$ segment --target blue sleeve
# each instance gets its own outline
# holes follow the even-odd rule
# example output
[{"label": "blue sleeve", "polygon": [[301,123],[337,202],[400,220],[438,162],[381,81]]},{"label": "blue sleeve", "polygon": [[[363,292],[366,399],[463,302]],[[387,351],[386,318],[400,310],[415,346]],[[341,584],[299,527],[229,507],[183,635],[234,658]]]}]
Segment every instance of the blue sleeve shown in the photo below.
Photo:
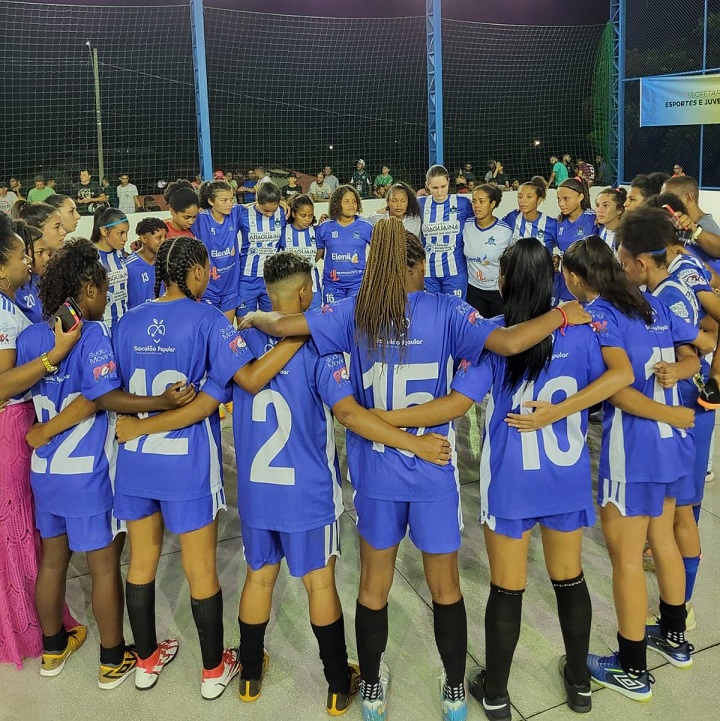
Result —
[{"label": "blue sleeve", "polygon": [[519,211],[517,210],[512,211],[502,218],[502,221],[508,225],[513,228]]},{"label": "blue sleeve", "polygon": [[670,331],[674,345],[692,344],[697,340],[699,333],[698,327],[692,323],[690,319],[686,320],[676,315],[675,309],[671,307],[666,309],[666,313],[670,327]]},{"label": "blue sleeve", "polygon": [[670,314],[693,326],[697,326],[697,316],[695,308],[692,307],[689,301],[678,289],[671,286],[664,286],[656,297],[660,299],[670,312]]},{"label": "blue sleeve", "polygon": [[603,358],[601,348],[597,338],[590,329],[585,330],[583,326],[584,335],[586,336],[586,346],[588,353],[588,372],[589,384],[596,380],[606,372],[607,368]]},{"label": "blue sleeve", "polygon": [[338,403],[348,397],[354,395],[344,357],[340,354],[332,354],[318,357],[316,362],[315,375],[315,381],[318,392],[324,403],[331,409]]},{"label": "blue sleeve", "polygon": [[463,221],[468,219],[474,217],[472,206],[470,199],[464,196],[457,196],[458,204],[458,215],[460,220]]},{"label": "blue sleeve", "polygon": [[202,239],[202,230],[203,232],[202,221],[203,215],[198,215],[192,225],[190,230],[194,236],[199,239]]},{"label": "blue sleeve", "polygon": [[315,235],[316,245],[317,250],[325,250],[325,231],[326,223],[322,223],[317,227]]},{"label": "blue sleeve", "polygon": [[451,389],[469,398],[475,402],[481,402],[492,387],[496,370],[497,358],[493,353],[485,352],[480,359],[478,364],[474,365],[466,360],[461,361],[459,368],[454,377]]},{"label": "blue sleeve", "polygon": [[705,268],[696,270],[688,268],[679,274],[680,279],[696,294],[700,292],[714,292],[710,284],[711,275]]},{"label": "blue sleeve", "polygon": [[589,305],[584,308],[592,316],[591,326],[601,347],[616,347],[625,349],[626,344],[614,313],[610,312],[602,306]]},{"label": "blue sleeve", "polygon": [[305,315],[313,340],[321,355],[328,355],[334,353],[351,353],[353,344],[352,339],[354,323],[354,312],[355,304],[354,299],[350,298],[324,306],[318,309],[307,311]]},{"label": "blue sleeve", "polygon": [[122,386],[118,371],[112,344],[108,333],[98,326],[83,329],[80,365],[82,375],[81,380],[82,395],[89,400],[92,401]]},{"label": "blue sleeve", "polygon": [[452,357],[467,359],[472,363],[477,363],[484,349],[487,338],[497,327],[494,323],[482,317],[479,312],[464,301],[448,296],[442,296],[447,302],[447,315],[453,338]]},{"label": "blue sleeve", "polygon": [[208,350],[209,366],[207,370],[207,380],[202,390],[216,398],[211,391],[215,388],[223,388],[229,384],[235,373],[255,358],[242,336],[227,320],[221,312],[217,311],[209,320],[210,324],[208,335]]}]

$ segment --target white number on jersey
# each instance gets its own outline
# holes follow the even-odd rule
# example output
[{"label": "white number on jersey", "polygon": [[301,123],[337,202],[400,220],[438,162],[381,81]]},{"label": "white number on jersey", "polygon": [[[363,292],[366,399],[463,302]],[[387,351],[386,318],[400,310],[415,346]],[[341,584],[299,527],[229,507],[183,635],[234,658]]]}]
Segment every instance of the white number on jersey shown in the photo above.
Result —
[{"label": "white number on jersey", "polygon": [[[661,386],[655,375],[655,365],[662,361],[673,364],[676,360],[674,349],[654,347],[652,353],[645,365],[645,380],[653,379],[653,401],[667,406],[666,390],[671,390],[672,405],[679,405],[679,397],[676,385],[670,389],[666,389]],[[669,424],[657,421],[657,424],[661,438],[671,438],[673,434],[673,430]],[[684,431],[681,432],[684,437]]]},{"label": "white number on jersey", "polygon": [[[550,462],[559,467],[569,467],[575,465],[581,456],[585,443],[581,427],[581,413],[576,413],[566,418],[569,446],[567,450],[562,450],[553,431],[552,425],[544,427],[539,431],[520,433],[523,465],[524,470],[541,470],[539,433],[542,437],[545,455]],[[535,400],[551,402],[556,391],[564,392],[566,398],[578,392],[577,381],[570,376],[560,376],[548,380],[535,396],[536,390],[534,381],[527,382],[517,390],[512,399],[513,408],[519,406],[521,414],[532,413],[532,408],[523,408],[523,403]]]},{"label": "white number on jersey", "polygon": [[[138,438],[125,444],[126,451],[137,452],[142,441],[141,453],[175,456],[188,455],[189,446],[187,438],[169,438],[167,433],[160,433]],[[142,368],[137,368],[130,379],[129,392],[141,396],[151,395],[156,396],[162,395],[168,386],[180,381],[187,382],[187,377],[178,371],[169,369],[162,371],[153,379],[150,389],[148,391],[146,370]],[[148,413],[140,413],[139,418],[147,418]]]},{"label": "white number on jersey", "polygon": [[[88,474],[92,472],[95,460],[94,456],[84,456],[72,457],[71,455],[95,423],[96,415],[94,415],[75,426],[68,435],[59,445],[50,461],[49,472],[47,466],[47,459],[38,457],[33,453],[32,468],[35,472],[43,474],[48,473],[62,475]],[[47,411],[51,419],[68,407],[81,393],[72,393],[66,397],[58,411],[50,398],[42,395],[36,395],[33,399],[38,416],[42,418],[42,411]]]},{"label": "white number on jersey", "polygon": [[252,408],[252,422],[264,423],[268,421],[268,407],[274,406],[277,421],[277,428],[259,450],[252,461],[250,472],[250,482],[287,486],[295,486],[295,469],[291,467],[275,467],[270,465],[282,450],[290,437],[292,426],[292,417],[288,403],[280,394],[271,389],[264,389],[254,396]]}]

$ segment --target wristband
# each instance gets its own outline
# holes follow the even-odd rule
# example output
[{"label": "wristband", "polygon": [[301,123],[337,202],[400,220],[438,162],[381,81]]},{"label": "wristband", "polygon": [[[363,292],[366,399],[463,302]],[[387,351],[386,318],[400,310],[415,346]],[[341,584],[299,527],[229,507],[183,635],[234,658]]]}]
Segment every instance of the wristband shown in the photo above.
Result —
[{"label": "wristband", "polygon": [[561,313],[563,319],[563,323],[561,325],[559,329],[562,335],[565,335],[565,330],[569,324],[567,316],[565,312],[561,307],[558,306],[554,309],[557,310]]},{"label": "wristband", "polygon": [[693,242],[697,241],[699,237],[702,233],[703,232],[703,228],[702,228],[698,225],[695,230],[692,234],[692,238]]},{"label": "wristband", "polygon": [[57,373],[59,367],[51,364],[48,357],[49,354],[46,352],[39,357],[44,367],[47,374],[52,374]]}]

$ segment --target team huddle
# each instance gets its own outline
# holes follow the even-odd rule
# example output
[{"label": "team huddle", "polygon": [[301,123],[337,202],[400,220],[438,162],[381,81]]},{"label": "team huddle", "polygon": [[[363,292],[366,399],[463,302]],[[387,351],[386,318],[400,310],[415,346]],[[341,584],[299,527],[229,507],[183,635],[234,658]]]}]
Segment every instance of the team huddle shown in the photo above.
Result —
[{"label": "team huddle", "polygon": [[[112,690],[132,675],[137,689],[151,689],[178,652],[178,640],[156,637],[155,582],[165,529],[178,535],[202,657],[201,697],[216,700],[238,675],[240,701],[257,701],[270,660],[264,641],[281,560],[307,589],[310,619],[327,685],[326,712],[342,716],[358,694],[364,721],[388,718],[388,602],[399,544],[407,534],[421,555],[433,606],[434,633],[443,669],[439,696],[443,720],[465,721],[469,692],[493,721],[511,719],[508,680],[520,630],[531,530],[539,524],[565,649],[559,666],[569,707],[580,714],[592,710],[591,680],[641,702],[652,697],[647,648],[679,667],[692,665],[688,611],[700,559],[698,521],[714,426],[718,305],[716,275],[683,239],[683,198],[670,194],[644,198],[643,206],[623,214],[624,190],[606,189],[598,197],[596,216],[583,178],[568,179],[558,187],[559,219],[537,211],[547,191],[538,177],[520,187],[517,210],[500,220],[493,213],[503,194],[495,185],[480,185],[470,199],[450,193],[447,169],[435,165],[427,172],[425,198],[402,182],[389,186],[386,211],[363,219],[361,199],[351,185],[333,191],[326,218],[317,223],[312,199],[300,193],[287,206],[273,182],[259,184],[254,204],[235,205],[233,189],[223,180],[206,181],[198,192],[181,180],[166,189],[170,220],[144,219],[137,227],[141,248],[125,257],[129,220],[116,208],[98,210],[91,239],[67,240],[44,229],[63,224],[58,207],[27,207],[17,224],[0,215],[0,398],[9,400],[0,427],[15,459],[0,472],[18,488],[29,477],[33,521],[43,542],[35,587],[27,590],[41,648],[0,645],[4,661],[42,653],[40,674],[55,677],[88,636],[65,607],[65,579],[72,551],[87,553],[100,646],[99,688]],[[458,564],[462,525],[454,421],[485,402],[480,475],[481,514],[491,578],[485,617],[485,666],[465,672],[468,627]],[[225,508],[220,412],[231,413],[246,575],[239,604],[240,647],[224,646],[223,598],[216,565],[217,513]],[[347,459],[360,539],[360,583],[354,617],[358,660],[348,661],[343,611],[335,584],[343,484],[335,444],[335,420],[346,428]],[[597,507],[612,566],[619,650],[608,657],[590,653],[591,601],[582,566],[582,532],[595,524]],[[595,498],[586,437],[591,409],[602,413],[602,440]],[[642,565],[647,543],[661,589],[657,617],[650,618]],[[130,562],[123,590],[118,558],[128,538]],[[131,646],[123,636],[123,603],[134,635]]]}]

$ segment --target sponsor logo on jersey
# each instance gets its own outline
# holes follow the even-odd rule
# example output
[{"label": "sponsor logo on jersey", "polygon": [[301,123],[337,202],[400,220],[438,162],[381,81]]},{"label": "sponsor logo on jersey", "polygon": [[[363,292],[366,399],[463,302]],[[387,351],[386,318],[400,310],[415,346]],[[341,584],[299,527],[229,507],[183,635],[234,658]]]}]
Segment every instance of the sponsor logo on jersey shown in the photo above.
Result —
[{"label": "sponsor logo on jersey", "polygon": [[330,313],[334,312],[334,311],[331,305],[327,304],[326,304],[321,307],[321,311],[324,315],[326,313]]},{"label": "sponsor logo on jersey", "polygon": [[334,253],[331,254],[331,258],[333,261],[346,262],[350,262],[356,265],[359,261],[359,256],[357,252],[353,253],[347,253],[342,254]]},{"label": "sponsor logo on jersey", "polygon": [[239,334],[231,340],[229,344],[229,347],[232,352],[236,354],[242,349],[246,347],[246,344],[243,338]]},{"label": "sponsor logo on jersey", "polygon": [[215,258],[221,258],[234,257],[236,253],[236,249],[234,245],[222,250],[214,250],[214,249],[210,251],[210,257]]},{"label": "sponsor logo on jersey", "polygon": [[93,376],[96,382],[103,380],[111,376],[115,375],[116,368],[116,364],[114,360],[111,360],[106,363],[104,363],[93,368]]},{"label": "sponsor logo on jersey", "polygon": [[10,338],[9,334],[2,332],[0,332],[0,345],[9,343],[9,338]]},{"label": "sponsor logo on jersey", "polygon": [[349,373],[346,367],[343,367],[333,372],[333,377],[338,384],[340,385],[344,382],[349,380]]},{"label": "sponsor logo on jersey", "polygon": [[93,365],[104,363],[111,357],[111,355],[108,349],[101,349],[91,352],[88,356],[89,362]]},{"label": "sponsor logo on jersey", "polygon": [[468,322],[474,325],[476,325],[478,321],[482,319],[483,318],[479,312],[480,311],[474,310],[468,315]]},{"label": "sponsor logo on jersey", "polygon": [[678,301],[670,306],[670,310],[678,317],[684,319],[689,319],[689,313],[686,306],[682,301]]},{"label": "sponsor logo on jersey", "polygon": [[166,328],[162,319],[161,320],[153,319],[153,323],[148,328],[147,333],[155,343],[160,343],[166,332]]},{"label": "sponsor logo on jersey", "polygon": [[460,363],[458,370],[459,373],[465,374],[467,371],[472,365],[470,361],[462,359]]},{"label": "sponsor logo on jersey", "polygon": [[598,320],[590,322],[590,326],[594,332],[600,335],[607,334],[608,330],[607,325],[608,327],[608,321],[603,321]]}]

